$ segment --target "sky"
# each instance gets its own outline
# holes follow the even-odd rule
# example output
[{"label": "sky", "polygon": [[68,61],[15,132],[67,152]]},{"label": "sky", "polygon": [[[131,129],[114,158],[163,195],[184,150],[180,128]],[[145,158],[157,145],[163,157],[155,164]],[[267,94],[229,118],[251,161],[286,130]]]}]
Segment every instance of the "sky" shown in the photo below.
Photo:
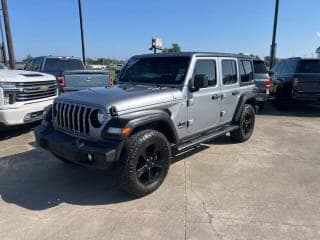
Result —
[{"label": "sky", "polygon": [[[152,37],[159,37],[163,39],[164,47],[169,47],[173,43],[178,43],[183,51],[209,51],[235,53],[249,53],[256,54],[262,57],[269,55],[271,43],[275,0],[157,0],[82,0],[84,23],[86,54],[90,58],[105,57],[127,59],[132,55],[145,53],[149,52]],[[48,55],[81,56],[80,32],[77,0],[8,0],[8,5],[16,59],[22,59],[27,53],[33,56]],[[320,30],[320,0],[280,0],[277,41],[277,57],[311,56],[320,44],[320,38],[317,34]]]}]

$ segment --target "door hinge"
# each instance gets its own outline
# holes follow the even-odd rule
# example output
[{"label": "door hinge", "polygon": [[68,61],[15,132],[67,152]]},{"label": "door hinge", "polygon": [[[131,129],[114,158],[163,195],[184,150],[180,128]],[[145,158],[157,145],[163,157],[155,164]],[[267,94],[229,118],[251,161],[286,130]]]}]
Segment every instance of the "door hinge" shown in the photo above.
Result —
[{"label": "door hinge", "polygon": [[191,99],[187,100],[187,107],[192,106],[194,103],[194,99]]},{"label": "door hinge", "polygon": [[192,126],[194,122],[194,121],[195,120],[191,119],[187,121],[187,127]]}]

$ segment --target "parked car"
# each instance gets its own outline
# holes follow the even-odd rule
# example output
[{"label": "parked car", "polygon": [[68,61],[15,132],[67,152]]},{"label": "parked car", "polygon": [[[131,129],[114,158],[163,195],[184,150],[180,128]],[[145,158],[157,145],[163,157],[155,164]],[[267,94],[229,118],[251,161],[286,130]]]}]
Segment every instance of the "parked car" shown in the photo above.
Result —
[{"label": "parked car", "polygon": [[110,76],[109,71],[89,70],[75,70],[71,71],[65,71],[62,76],[58,76],[58,85],[59,83],[61,93],[62,93],[81,90],[89,88],[98,87],[107,87],[111,85],[112,85],[112,80]]},{"label": "parked car", "polygon": [[[132,57],[121,72],[116,86],[112,88],[93,88],[76,92],[72,94],[64,94],[57,98],[52,106],[47,112],[41,125],[35,129],[36,141],[42,147],[50,151],[59,159],[67,162],[71,162],[92,168],[107,169],[112,163],[116,163],[121,186],[130,193],[136,196],[142,196],[150,193],[157,189],[164,180],[168,172],[172,155],[198,145],[211,139],[230,133],[233,140],[237,142],[243,142],[250,138],[254,129],[256,100],[252,58],[242,55],[211,53],[167,53],[140,55]],[[242,74],[237,74],[239,68]]]},{"label": "parked car", "polygon": [[270,75],[272,79],[273,86],[271,90],[271,94],[275,97],[275,102],[277,107],[281,109],[285,108],[297,102],[304,103],[320,103],[320,59],[309,58],[289,58],[281,62],[271,70]]},{"label": "parked car", "polygon": [[254,69],[254,73],[255,85],[256,83],[258,93],[257,98],[257,103],[260,111],[264,109],[265,102],[269,99],[270,88],[271,86],[271,79],[266,68],[264,61],[260,60],[253,60]]},{"label": "parked car", "polygon": [[51,74],[57,77],[61,76],[65,71],[72,70],[85,70],[86,68],[82,61],[79,59],[72,57],[67,57],[45,56],[41,56],[43,57],[38,57],[34,58],[29,62],[25,65],[25,70],[30,71],[34,71],[46,73]]},{"label": "parked car", "polygon": [[13,70],[0,70],[0,129],[4,130],[11,126],[20,125],[31,122],[41,120],[44,108],[53,103],[53,99],[57,97],[57,84],[54,76],[42,73]]}]

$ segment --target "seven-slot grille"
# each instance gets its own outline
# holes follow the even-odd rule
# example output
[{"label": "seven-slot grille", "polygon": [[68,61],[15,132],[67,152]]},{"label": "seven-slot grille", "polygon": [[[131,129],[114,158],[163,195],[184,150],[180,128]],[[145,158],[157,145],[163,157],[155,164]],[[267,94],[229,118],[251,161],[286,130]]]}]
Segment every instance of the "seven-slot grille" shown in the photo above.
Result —
[{"label": "seven-slot grille", "polygon": [[57,84],[55,80],[53,81],[32,82],[26,82],[16,83],[16,87],[20,89],[22,89],[16,93],[16,102],[23,101],[35,100],[39,99],[56,96],[57,90]]},{"label": "seven-slot grille", "polygon": [[89,107],[84,106],[70,103],[60,102],[55,102],[53,108],[53,115],[56,127],[60,129],[76,135],[87,136],[89,135],[90,119],[90,114],[93,109]]}]

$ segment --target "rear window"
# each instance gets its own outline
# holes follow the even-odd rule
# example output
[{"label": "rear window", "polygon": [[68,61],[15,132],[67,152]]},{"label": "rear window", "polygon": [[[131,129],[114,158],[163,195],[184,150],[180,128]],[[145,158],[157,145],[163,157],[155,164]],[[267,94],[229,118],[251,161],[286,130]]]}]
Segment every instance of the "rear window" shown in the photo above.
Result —
[{"label": "rear window", "polygon": [[320,60],[301,60],[299,66],[299,73],[320,73]]},{"label": "rear window", "polygon": [[45,72],[62,72],[68,70],[83,70],[84,68],[84,67],[81,61],[77,59],[67,59],[67,60],[56,58],[48,58],[47,60],[46,58],[44,69]]},{"label": "rear window", "polygon": [[254,69],[255,73],[259,74],[263,74],[267,73],[267,70],[265,65],[264,62],[260,61],[254,61]]}]

